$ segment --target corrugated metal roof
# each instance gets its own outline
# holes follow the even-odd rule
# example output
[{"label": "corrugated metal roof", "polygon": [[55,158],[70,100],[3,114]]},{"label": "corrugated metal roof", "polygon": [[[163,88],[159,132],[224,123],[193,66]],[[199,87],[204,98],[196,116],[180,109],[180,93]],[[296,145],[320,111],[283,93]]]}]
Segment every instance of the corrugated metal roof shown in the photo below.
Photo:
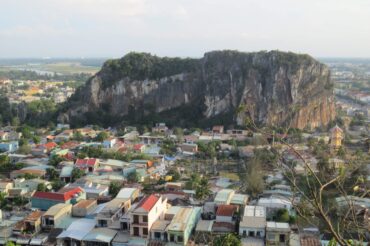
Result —
[{"label": "corrugated metal roof", "polygon": [[110,243],[116,235],[118,231],[106,228],[93,228],[83,239],[83,241],[87,241],[100,242]]},{"label": "corrugated metal roof", "polygon": [[58,238],[71,238],[77,240],[81,240],[95,227],[95,223],[96,223],[94,219],[80,219],[76,221],[75,221],[69,226],[67,230],[62,232],[61,234],[56,237]]}]

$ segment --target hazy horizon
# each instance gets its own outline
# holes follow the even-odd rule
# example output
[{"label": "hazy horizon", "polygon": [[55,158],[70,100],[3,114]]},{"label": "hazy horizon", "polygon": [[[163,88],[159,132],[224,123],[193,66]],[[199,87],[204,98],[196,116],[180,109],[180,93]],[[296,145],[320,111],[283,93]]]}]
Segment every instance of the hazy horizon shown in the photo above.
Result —
[{"label": "hazy horizon", "polygon": [[264,50],[277,50],[308,54],[314,57],[347,58],[370,58],[370,26],[365,23],[370,23],[370,1],[362,0],[352,1],[338,0],[223,0],[80,0],[51,1],[47,0],[3,0],[0,12],[0,58],[83,57],[101,58],[120,57],[130,51],[147,52],[161,56],[201,57],[206,51],[228,49],[249,52]]}]

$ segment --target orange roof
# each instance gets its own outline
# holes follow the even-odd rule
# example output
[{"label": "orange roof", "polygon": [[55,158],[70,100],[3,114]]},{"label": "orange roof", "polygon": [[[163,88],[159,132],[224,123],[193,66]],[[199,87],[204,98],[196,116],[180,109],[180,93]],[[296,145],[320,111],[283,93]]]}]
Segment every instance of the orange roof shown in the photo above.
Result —
[{"label": "orange roof", "polygon": [[37,220],[42,216],[43,212],[39,211],[35,211],[31,213],[24,219],[27,221],[35,221]]},{"label": "orange roof", "polygon": [[57,146],[59,146],[54,142],[49,142],[43,145],[45,146],[48,150],[50,150],[56,147]]},{"label": "orange roof", "polygon": [[81,188],[77,187],[75,188],[71,188],[63,190],[63,189],[58,192],[46,192],[36,191],[33,196],[33,197],[38,198],[52,200],[62,201],[64,202],[69,200],[73,198],[75,194],[77,194],[83,191]]},{"label": "orange roof", "polygon": [[230,217],[234,215],[234,214],[237,210],[237,207],[234,205],[219,205],[216,213],[217,216],[230,216]]},{"label": "orange roof", "polygon": [[78,203],[74,205],[74,207],[79,208],[87,208],[94,204],[95,203],[96,205],[96,200],[92,200],[92,199],[90,200],[82,200],[78,202]]},{"label": "orange roof", "polygon": [[139,208],[140,207],[149,212],[152,209],[159,199],[159,197],[154,195],[149,195],[151,196],[148,196],[141,200],[137,207]]}]

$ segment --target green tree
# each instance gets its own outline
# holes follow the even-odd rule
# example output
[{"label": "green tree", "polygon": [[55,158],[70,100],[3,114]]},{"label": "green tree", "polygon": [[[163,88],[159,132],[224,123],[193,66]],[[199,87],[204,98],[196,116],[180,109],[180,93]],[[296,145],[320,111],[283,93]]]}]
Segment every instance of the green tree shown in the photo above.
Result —
[{"label": "green tree", "polygon": [[221,236],[217,236],[214,240],[214,246],[241,246],[241,243],[240,239],[236,234],[232,233],[228,233],[228,234]]},{"label": "green tree", "polygon": [[285,209],[279,209],[278,211],[277,209],[276,216],[276,221],[279,222],[284,222],[288,223],[290,221],[290,217],[289,212]]},{"label": "green tree", "polygon": [[58,166],[59,163],[65,160],[66,159],[58,155],[53,155],[49,158],[49,162],[48,164],[54,167]]},{"label": "green tree", "polygon": [[346,154],[345,150],[343,146],[342,146],[338,149],[337,154],[339,157],[344,158]]},{"label": "green tree", "polygon": [[95,137],[95,141],[102,142],[108,138],[109,136],[109,134],[107,132],[103,131],[101,132]]},{"label": "green tree", "polygon": [[46,176],[47,176],[49,180],[57,180],[59,176],[58,172],[53,168],[47,168],[46,171]]},{"label": "green tree", "polygon": [[26,154],[24,155],[29,154],[31,153],[31,146],[27,144],[24,144],[22,145],[18,148],[17,153],[22,154]]},{"label": "green tree", "polygon": [[0,155],[0,165],[8,165],[10,162],[10,160],[8,156],[6,155]]},{"label": "green tree", "polygon": [[16,244],[11,241],[7,241],[9,242],[6,242],[6,246],[21,246],[17,244]]},{"label": "green tree", "polygon": [[74,181],[80,178],[85,175],[85,172],[82,170],[78,168],[73,168],[72,173],[72,180]]},{"label": "green tree", "polygon": [[37,187],[37,191],[40,191],[44,192],[48,191],[48,190],[45,184],[43,183],[39,183]]},{"label": "green tree", "polygon": [[253,196],[254,197],[255,197],[263,191],[264,187],[263,173],[260,160],[256,158],[253,158],[252,160],[247,163],[247,168],[245,177],[241,179],[244,183],[247,192]]},{"label": "green tree", "polygon": [[136,171],[135,169],[135,171],[128,174],[127,178],[128,182],[132,183],[136,183],[140,181],[140,176]]},{"label": "green tree", "polygon": [[181,177],[180,173],[174,169],[172,169],[168,171],[167,174],[167,175],[172,176],[172,181],[178,181]]},{"label": "green tree", "polygon": [[41,140],[42,139],[38,136],[36,135],[32,137],[32,139],[35,144],[39,144]]},{"label": "green tree", "polygon": [[80,131],[75,131],[73,134],[73,140],[79,141],[83,141],[84,139],[84,138]]},{"label": "green tree", "polygon": [[109,186],[109,193],[112,197],[116,197],[119,192],[120,191],[122,187],[122,183],[118,181],[112,181]]},{"label": "green tree", "polygon": [[23,175],[25,176],[24,177],[26,180],[38,178],[38,176],[34,174],[27,173]]},{"label": "green tree", "polygon": [[64,187],[66,184],[66,183],[60,180],[57,180],[53,182],[52,185],[54,191],[57,191]]},{"label": "green tree", "polygon": [[197,173],[192,173],[190,177],[190,179],[186,184],[186,189],[192,189],[192,190],[196,189],[199,184],[199,183],[201,179],[200,175]]},{"label": "green tree", "polygon": [[195,197],[200,200],[203,200],[209,197],[211,194],[210,186],[207,178],[203,177],[202,177],[199,182],[195,190],[196,192]]}]

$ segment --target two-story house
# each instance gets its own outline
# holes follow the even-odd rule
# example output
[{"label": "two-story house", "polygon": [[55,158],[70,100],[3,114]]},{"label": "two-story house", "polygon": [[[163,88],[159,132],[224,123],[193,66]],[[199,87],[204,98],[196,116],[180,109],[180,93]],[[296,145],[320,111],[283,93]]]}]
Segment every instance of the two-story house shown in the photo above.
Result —
[{"label": "two-story house", "polygon": [[150,229],[153,224],[158,218],[163,217],[165,211],[167,207],[167,199],[163,199],[161,196],[153,195],[144,197],[131,212],[130,219],[131,224],[130,229],[130,234],[134,236],[143,237],[148,238]]}]

